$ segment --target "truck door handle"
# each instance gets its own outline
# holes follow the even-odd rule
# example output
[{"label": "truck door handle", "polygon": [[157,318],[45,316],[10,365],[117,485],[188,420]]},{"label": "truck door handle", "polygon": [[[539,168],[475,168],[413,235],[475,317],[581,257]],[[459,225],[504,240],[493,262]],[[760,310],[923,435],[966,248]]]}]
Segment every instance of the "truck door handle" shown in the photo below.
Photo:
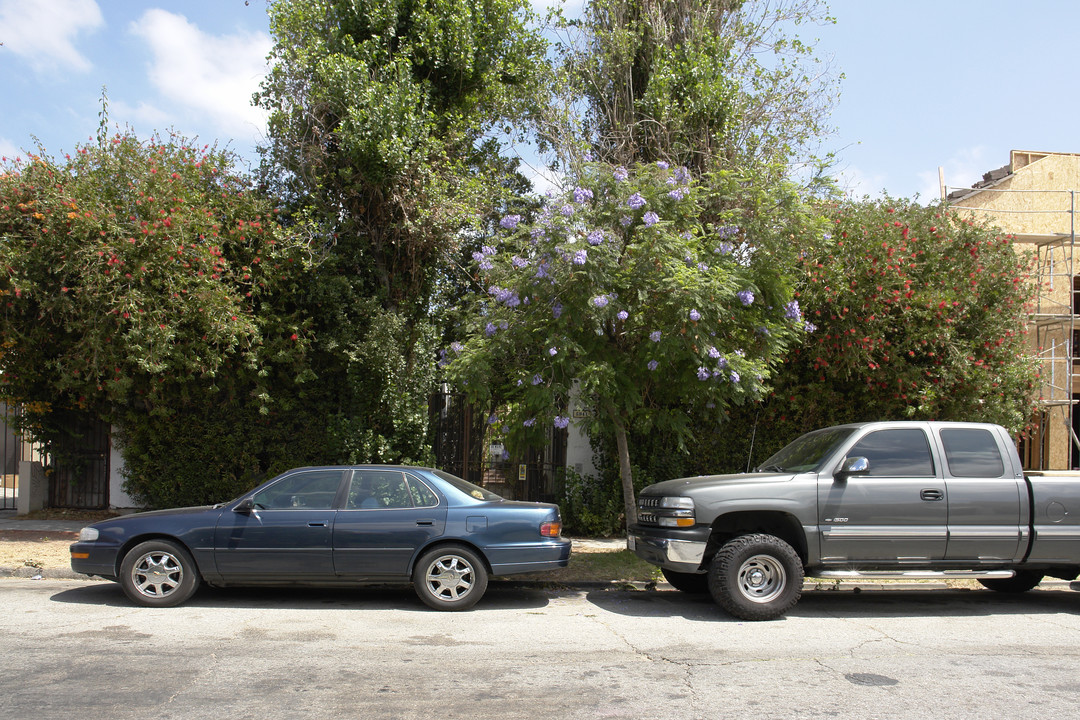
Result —
[{"label": "truck door handle", "polygon": [[929,501],[941,501],[944,497],[944,493],[939,489],[923,489],[920,494],[922,500]]}]

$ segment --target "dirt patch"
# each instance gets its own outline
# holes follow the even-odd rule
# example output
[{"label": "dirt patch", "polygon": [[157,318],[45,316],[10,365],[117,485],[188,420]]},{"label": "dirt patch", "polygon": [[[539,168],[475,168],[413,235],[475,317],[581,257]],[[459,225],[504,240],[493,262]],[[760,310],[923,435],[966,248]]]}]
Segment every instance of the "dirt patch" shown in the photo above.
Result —
[{"label": "dirt patch", "polygon": [[[36,533],[42,537],[34,539],[0,539],[0,567],[9,567],[14,568],[27,566],[42,569],[59,569],[70,568],[70,556],[69,547],[74,538],[56,539],[58,535],[78,535],[74,533]],[[36,531],[8,531],[5,535],[12,533],[33,532]]]}]

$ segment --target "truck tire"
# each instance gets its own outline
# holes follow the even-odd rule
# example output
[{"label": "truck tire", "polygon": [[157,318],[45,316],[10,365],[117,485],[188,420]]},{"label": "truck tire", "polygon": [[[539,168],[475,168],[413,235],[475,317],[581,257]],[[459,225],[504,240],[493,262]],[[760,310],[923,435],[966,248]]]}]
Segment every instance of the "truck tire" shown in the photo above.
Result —
[{"label": "truck tire", "polygon": [[997,592],[1008,593],[1020,593],[1028,591],[1037,586],[1043,579],[1043,574],[1029,570],[1019,570],[1010,578],[983,578],[978,581],[986,588]]},{"label": "truck tire", "polygon": [[774,536],[766,534],[750,534],[736,537],[724,544],[712,559],[708,575],[710,591],[714,600],[730,614],[738,618],[751,621],[768,620],[780,617],[795,605],[801,596],[803,573],[803,565],[798,555],[788,543]]},{"label": "truck tire", "polygon": [[661,568],[661,572],[668,583],[678,590],[690,594],[705,594],[709,592],[709,577],[707,573],[687,573],[670,570],[665,568]]}]

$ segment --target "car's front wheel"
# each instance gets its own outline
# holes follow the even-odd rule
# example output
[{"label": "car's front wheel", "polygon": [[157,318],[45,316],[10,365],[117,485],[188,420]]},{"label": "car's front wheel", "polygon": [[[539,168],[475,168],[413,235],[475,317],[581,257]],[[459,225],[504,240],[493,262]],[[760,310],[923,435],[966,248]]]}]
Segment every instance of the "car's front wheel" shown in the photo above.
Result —
[{"label": "car's front wheel", "polygon": [[802,594],[803,566],[798,555],[789,544],[777,537],[765,534],[750,534],[733,538],[723,545],[713,558],[709,572],[709,588],[714,600],[733,616],[750,621],[774,619],[781,616],[797,603]]},{"label": "car's front wheel", "polygon": [[481,599],[488,585],[488,574],[483,561],[473,551],[461,546],[442,546],[424,553],[415,566],[412,577],[414,589],[423,602],[434,609],[452,611],[468,609]]},{"label": "car's front wheel", "polygon": [[179,544],[166,540],[151,540],[136,545],[125,555],[121,565],[120,582],[126,595],[133,601],[139,604],[152,607],[168,607],[180,604],[192,596],[200,584],[200,578],[194,561],[189,553]]}]

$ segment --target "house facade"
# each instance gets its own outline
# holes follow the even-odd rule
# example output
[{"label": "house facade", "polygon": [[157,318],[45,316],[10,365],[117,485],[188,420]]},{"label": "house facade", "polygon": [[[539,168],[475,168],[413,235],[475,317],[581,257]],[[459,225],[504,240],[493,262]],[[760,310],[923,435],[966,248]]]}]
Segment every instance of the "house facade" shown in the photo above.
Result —
[{"label": "house facade", "polygon": [[1034,280],[1039,288],[1028,327],[1033,351],[1040,361],[1041,385],[1037,410],[1033,421],[1034,433],[1021,444],[1025,468],[1035,470],[1067,470],[1080,467],[1080,413],[1076,407],[1080,396],[1080,293],[1080,257],[1076,256],[1077,211],[1080,207],[1080,154],[1020,151],[1012,150],[1008,164],[985,174],[982,181],[969,188],[946,193],[952,208],[992,222],[1015,238],[1016,251],[1030,255]]}]

